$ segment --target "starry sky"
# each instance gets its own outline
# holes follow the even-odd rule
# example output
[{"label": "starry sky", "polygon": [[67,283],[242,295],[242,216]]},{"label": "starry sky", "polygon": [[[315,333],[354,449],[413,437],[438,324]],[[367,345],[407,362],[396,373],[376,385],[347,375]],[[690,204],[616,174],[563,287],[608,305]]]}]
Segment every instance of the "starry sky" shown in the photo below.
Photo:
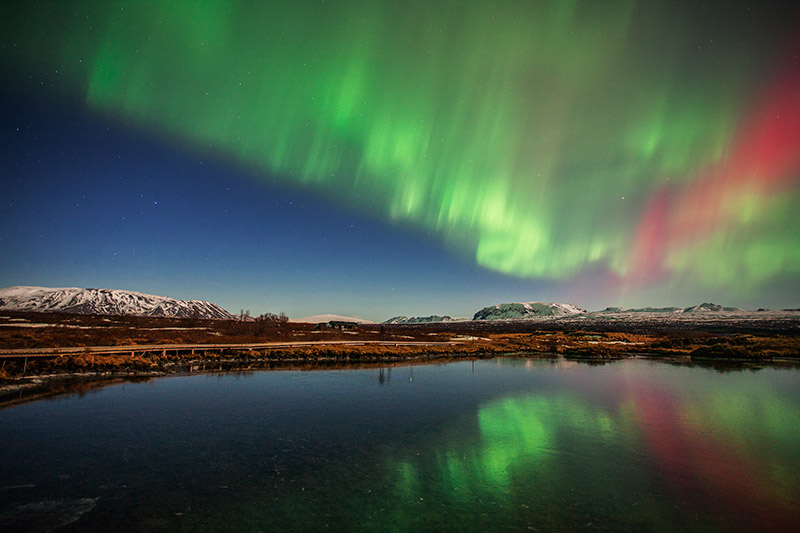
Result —
[{"label": "starry sky", "polygon": [[5,2],[0,9],[0,284],[120,288],[181,298],[212,300],[234,312],[338,313],[379,320],[400,314],[469,316],[485,305],[510,301],[561,301],[584,307],[690,305],[708,301],[748,308],[800,306],[800,38],[800,10],[776,2],[614,1],[269,1],[101,1]]}]

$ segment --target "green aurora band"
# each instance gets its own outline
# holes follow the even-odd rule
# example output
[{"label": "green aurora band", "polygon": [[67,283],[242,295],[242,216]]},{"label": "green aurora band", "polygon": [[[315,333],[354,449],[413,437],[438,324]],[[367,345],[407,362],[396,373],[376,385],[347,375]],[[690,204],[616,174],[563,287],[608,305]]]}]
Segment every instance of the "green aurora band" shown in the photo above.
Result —
[{"label": "green aurora band", "polygon": [[[601,268],[624,286],[699,284],[746,295],[777,278],[798,279],[800,265],[800,213],[798,135],[800,95],[773,102],[770,88],[783,83],[786,28],[768,13],[750,13],[731,8],[721,23],[717,12],[682,2],[458,2],[440,1],[245,2],[171,0],[144,2],[54,2],[12,15],[21,23],[8,27],[19,47],[2,51],[5,69],[47,72],[65,90],[83,94],[89,107],[254,167],[275,179],[314,188],[342,203],[438,235],[453,248],[469,253],[484,267],[521,277],[570,280],[588,268]],[[741,155],[749,136],[774,132],[757,117],[782,102],[787,105],[789,147],[777,154]]]}]

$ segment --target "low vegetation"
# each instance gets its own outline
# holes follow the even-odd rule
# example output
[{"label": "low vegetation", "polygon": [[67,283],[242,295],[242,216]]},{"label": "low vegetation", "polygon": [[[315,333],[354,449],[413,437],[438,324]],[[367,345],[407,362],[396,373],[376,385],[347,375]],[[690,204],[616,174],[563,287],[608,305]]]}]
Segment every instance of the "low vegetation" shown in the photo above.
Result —
[{"label": "low vegetation", "polygon": [[[651,355],[681,358],[687,361],[720,360],[746,360],[757,361],[798,358],[800,351],[797,335],[706,331],[586,331],[537,329],[535,323],[482,324],[478,323],[402,325],[363,325],[351,331],[329,329],[317,330],[313,324],[290,323],[280,318],[249,321],[86,316],[33,313],[5,313],[0,319],[0,349],[163,344],[251,344],[273,342],[301,342],[382,341],[382,344],[351,345],[347,344],[323,344],[252,350],[195,350],[195,353],[157,350],[108,355],[85,352],[55,358],[4,359],[0,364],[0,380],[13,381],[21,376],[78,373],[108,373],[159,374],[218,364],[353,362],[432,361],[441,359],[486,357],[507,354],[550,356],[560,354],[572,359],[602,361],[640,355]],[[447,343],[431,346],[402,345],[409,341]]]}]

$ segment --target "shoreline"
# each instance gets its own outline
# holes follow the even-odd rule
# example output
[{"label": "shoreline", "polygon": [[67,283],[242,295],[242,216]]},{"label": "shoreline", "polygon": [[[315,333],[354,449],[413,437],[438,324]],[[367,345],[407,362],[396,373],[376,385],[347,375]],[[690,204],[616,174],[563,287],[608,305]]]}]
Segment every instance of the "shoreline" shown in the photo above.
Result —
[{"label": "shoreline", "polygon": [[147,382],[155,379],[203,375],[248,373],[264,371],[322,371],[379,369],[505,358],[562,360],[566,362],[595,366],[609,364],[631,359],[642,359],[683,366],[696,366],[724,372],[750,370],[773,367],[800,368],[800,357],[744,358],[697,358],[687,354],[669,353],[629,353],[609,355],[549,352],[516,352],[448,353],[407,356],[357,357],[282,358],[252,358],[247,360],[238,358],[196,359],[164,365],[157,369],[138,369],[122,366],[112,369],[100,369],[36,374],[0,380],[0,409],[11,407],[25,403],[73,394],[82,394],[106,387],[127,383]]},{"label": "shoreline", "polygon": [[[489,359],[505,356],[519,356],[519,354],[507,354],[494,353],[483,355],[470,354],[459,357],[452,354],[443,354],[428,356],[349,359],[336,358],[300,359],[257,359],[245,360],[239,359],[193,360],[165,366],[157,370],[143,370],[120,367],[112,370],[78,371],[68,371],[46,374],[34,374],[0,381],[0,409],[11,406],[65,394],[78,393],[97,388],[124,383],[146,382],[157,378],[265,371],[308,371],[378,369],[436,364],[444,364],[450,362]],[[541,354],[541,358],[555,357],[553,355]],[[534,358],[532,353],[522,356]],[[70,385],[76,385],[72,391]]]},{"label": "shoreline", "polygon": [[367,324],[336,328],[302,323],[251,322],[29,313],[8,313],[0,331],[0,407],[8,396],[30,396],[26,390],[56,390],[66,381],[131,380],[204,372],[229,372],[276,369],[356,368],[437,363],[455,360],[472,360],[505,356],[533,358],[558,357],[594,365],[634,357],[652,358],[677,364],[699,365],[722,369],[776,365],[800,366],[800,313],[763,314],[726,320],[714,316],[700,317],[693,322],[652,316],[640,319],[611,320],[607,317],[527,320],[452,322],[406,325]]}]

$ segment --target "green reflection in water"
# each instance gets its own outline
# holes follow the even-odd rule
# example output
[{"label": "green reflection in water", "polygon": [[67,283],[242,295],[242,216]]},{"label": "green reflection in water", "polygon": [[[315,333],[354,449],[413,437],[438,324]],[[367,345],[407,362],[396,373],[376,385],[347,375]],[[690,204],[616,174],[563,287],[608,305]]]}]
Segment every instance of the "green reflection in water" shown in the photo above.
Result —
[{"label": "green reflection in water", "polygon": [[[491,404],[481,409],[478,414],[478,421],[483,441],[483,447],[480,455],[481,469],[490,485],[507,488],[512,470],[521,462],[545,462],[548,458],[547,452],[552,450],[556,445],[556,433],[560,426],[569,426],[580,427],[585,431],[598,434],[599,438],[609,438],[607,431],[611,430],[612,424],[607,414],[600,412],[590,412],[587,407],[572,399],[562,397],[553,399],[540,396],[531,396],[519,398],[508,398]],[[561,415],[558,420],[553,419],[557,415]]]},{"label": "green reflection in water", "polygon": [[524,527],[574,528],[588,523],[626,528],[647,527],[666,530],[687,525],[718,529],[722,523],[732,526],[766,524],[779,528],[795,519],[790,503],[798,501],[797,452],[800,447],[800,412],[790,400],[776,393],[754,393],[750,389],[731,394],[726,381],[717,388],[691,395],[672,390],[646,389],[647,383],[622,388],[612,402],[596,405],[580,395],[553,395],[535,394],[498,399],[481,406],[470,421],[458,421],[473,428],[426,438],[415,454],[389,453],[388,467],[397,496],[394,516],[403,521],[410,515],[436,511],[419,504],[430,499],[449,509],[470,508],[483,526],[501,523]]},{"label": "green reflection in water", "polygon": [[[525,528],[541,522],[560,527],[570,527],[592,514],[610,517],[618,503],[608,488],[637,483],[634,472],[620,463],[616,480],[605,480],[607,470],[590,468],[597,458],[630,437],[631,433],[620,426],[618,415],[570,396],[525,395],[504,398],[487,403],[471,415],[453,423],[459,429],[449,429],[439,435],[429,436],[414,453],[388,453],[387,470],[394,473],[391,484],[396,488],[396,518],[408,521],[408,514],[435,513],[438,506],[474,514],[476,527],[496,527],[498,521]],[[609,501],[599,503],[600,510],[591,503],[593,492],[603,487],[609,490]],[[571,516],[561,504],[563,499],[584,502],[583,510]],[[606,465],[618,462],[615,457],[605,459]],[[425,505],[429,499],[436,504]]]},{"label": "green reflection in water", "polygon": [[[10,471],[10,457],[30,463],[12,483],[34,483],[43,496],[23,503],[57,499],[47,482],[58,472],[78,472],[71,480],[57,479],[58,490],[99,498],[96,509],[82,518],[82,530],[108,530],[108,524],[121,524],[118,530],[313,531],[496,531],[511,530],[570,531],[588,528],[621,531],[666,531],[797,530],[800,489],[795,472],[800,471],[800,402],[795,371],[719,373],[699,368],[677,367],[637,360],[593,368],[571,363],[536,362],[529,373],[516,359],[503,364],[481,362],[467,379],[464,362],[451,365],[452,374],[435,367],[419,368],[415,382],[394,381],[385,405],[369,396],[375,380],[344,380],[354,397],[368,400],[342,405],[339,385],[312,402],[308,391],[323,389],[337,376],[319,374],[288,384],[268,373],[234,383],[238,393],[228,397],[221,386],[233,386],[229,376],[183,388],[181,379],[157,381],[175,398],[207,386],[191,400],[199,405],[189,423],[159,407],[163,398],[140,386],[80,399],[36,405],[56,417],[35,425],[36,409],[14,419],[15,410],[1,411],[0,435],[10,427],[25,437],[16,455],[0,456],[0,464]],[[91,414],[124,398],[126,402],[104,425],[115,430],[138,407],[157,422],[122,438],[96,429],[105,423]],[[76,406],[88,406],[72,417],[95,422],[67,443],[57,420]],[[120,448],[142,441],[132,463],[118,460]],[[457,375],[460,386],[457,401],[441,392]],[[301,407],[287,409],[286,397],[296,398]],[[293,395],[276,394],[276,385],[286,385]],[[51,431],[52,444],[34,438]],[[79,459],[72,450],[97,450]],[[250,390],[246,401],[229,401]],[[13,452],[16,440],[2,439]],[[170,428],[160,437],[152,428]]]}]

